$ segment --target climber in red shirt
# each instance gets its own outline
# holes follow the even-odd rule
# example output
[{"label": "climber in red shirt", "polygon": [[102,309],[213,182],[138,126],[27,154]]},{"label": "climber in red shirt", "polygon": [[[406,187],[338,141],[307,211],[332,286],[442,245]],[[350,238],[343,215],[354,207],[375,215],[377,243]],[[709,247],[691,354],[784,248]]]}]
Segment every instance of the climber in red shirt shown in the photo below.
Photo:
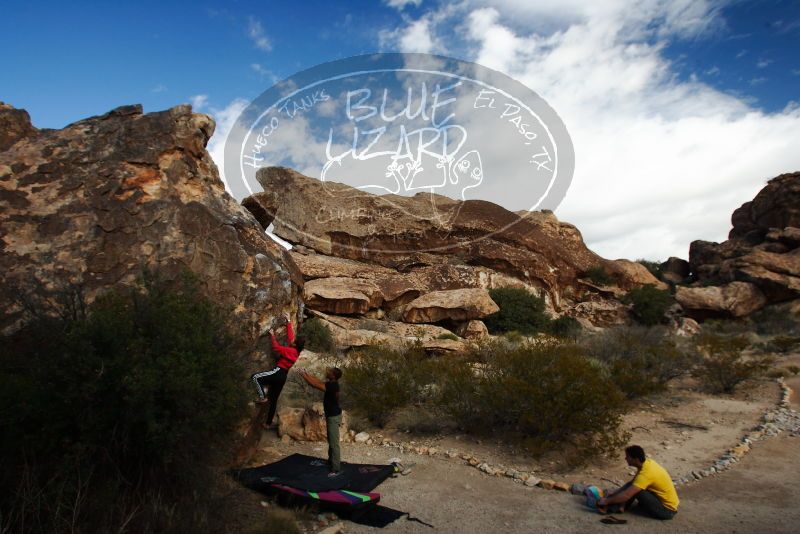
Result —
[{"label": "climber in red shirt", "polygon": [[297,360],[304,346],[304,336],[295,336],[291,322],[288,315],[285,315],[288,345],[284,346],[279,343],[272,329],[269,330],[273,352],[277,357],[276,367],[270,370],[257,373],[251,377],[256,385],[259,397],[258,404],[270,403],[266,420],[261,426],[267,430],[272,424],[276,409],[278,399],[286,381],[289,370]]}]

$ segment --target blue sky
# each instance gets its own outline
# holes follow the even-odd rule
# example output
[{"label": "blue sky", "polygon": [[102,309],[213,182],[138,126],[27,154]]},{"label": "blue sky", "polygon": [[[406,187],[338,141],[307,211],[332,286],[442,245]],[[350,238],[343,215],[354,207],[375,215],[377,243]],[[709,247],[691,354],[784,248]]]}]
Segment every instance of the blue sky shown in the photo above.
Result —
[{"label": "blue sky", "polygon": [[606,257],[663,259],[671,255],[687,257],[689,243],[694,239],[724,240],[730,227],[730,212],[754,196],[771,176],[800,169],[800,1],[788,0],[386,0],[339,2],[274,0],[261,2],[6,2],[0,22],[0,47],[3,51],[0,100],[28,110],[36,126],[54,128],[125,104],[140,103],[150,112],[188,102],[217,120],[217,131],[208,148],[220,166],[224,140],[238,112],[277,80],[326,61],[374,51],[430,52],[473,61],[510,75],[543,96],[562,118],[575,146],[576,166],[571,188],[555,214],[579,227],[589,247]]},{"label": "blue sky", "polygon": [[[200,93],[208,95],[211,103],[221,105],[237,97],[252,99],[270,85],[273,77],[284,78],[299,70],[328,60],[380,50],[379,30],[401,25],[404,17],[413,17],[435,2],[412,3],[401,11],[377,1],[328,2],[315,0],[304,2],[273,1],[265,2],[11,2],[5,5],[0,27],[0,45],[4,51],[1,99],[29,111],[38,127],[55,127],[129,103],[143,103],[147,110],[167,108]],[[800,2],[787,0],[756,0],[731,3],[721,10],[722,26],[707,36],[671,40],[664,55],[675,62],[676,75],[687,78],[693,75],[716,88],[749,98],[753,105],[769,111],[780,110],[793,100],[800,100]],[[260,48],[251,33],[260,26],[265,39]]]}]

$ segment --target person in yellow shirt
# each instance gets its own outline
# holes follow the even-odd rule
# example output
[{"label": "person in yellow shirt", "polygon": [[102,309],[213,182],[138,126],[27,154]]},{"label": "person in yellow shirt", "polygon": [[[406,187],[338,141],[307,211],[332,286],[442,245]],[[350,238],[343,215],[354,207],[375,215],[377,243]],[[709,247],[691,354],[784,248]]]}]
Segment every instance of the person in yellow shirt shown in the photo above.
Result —
[{"label": "person in yellow shirt", "polygon": [[672,519],[677,513],[679,502],[678,496],[671,478],[667,471],[652,459],[646,458],[643,448],[637,445],[633,445],[625,448],[625,458],[628,465],[637,468],[637,473],[634,479],[606,497],[598,500],[597,505],[599,512],[604,513],[610,510],[617,511],[615,505],[619,505],[619,513],[629,509],[634,503],[638,503],[639,508],[652,517],[663,520]]}]

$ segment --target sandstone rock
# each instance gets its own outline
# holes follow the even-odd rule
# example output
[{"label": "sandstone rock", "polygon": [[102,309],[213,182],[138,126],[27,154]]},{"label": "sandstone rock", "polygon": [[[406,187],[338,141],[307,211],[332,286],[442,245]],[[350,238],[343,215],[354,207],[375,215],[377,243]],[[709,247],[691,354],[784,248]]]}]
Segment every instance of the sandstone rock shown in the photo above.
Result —
[{"label": "sandstone rock", "polygon": [[306,306],[312,309],[335,314],[362,314],[381,305],[383,301],[383,296],[377,285],[367,280],[341,277],[332,277],[316,279],[306,282],[303,288],[303,294]]},{"label": "sandstone rock", "polygon": [[483,321],[477,320],[470,320],[458,326],[456,331],[458,335],[466,339],[478,339],[487,337],[489,334],[488,329]]},{"label": "sandstone rock", "polygon": [[675,329],[676,335],[682,337],[691,337],[700,333],[701,329],[700,325],[694,319],[687,317],[681,317],[676,320]]},{"label": "sandstone rock", "polygon": [[357,433],[354,437],[354,441],[357,443],[365,443],[370,439],[370,435],[366,432],[359,432],[361,433]]},{"label": "sandstone rock", "polygon": [[305,433],[303,423],[303,417],[305,410],[301,408],[284,407],[277,410],[278,424],[278,435],[281,437],[288,436],[292,439],[300,441],[305,439]]},{"label": "sandstone rock", "polygon": [[770,180],[751,202],[747,202],[735,211],[732,216],[733,228],[730,232],[729,239],[738,238],[759,234],[763,235],[773,228],[800,227],[800,172],[784,174]]},{"label": "sandstone rock", "polygon": [[684,309],[690,317],[703,319],[710,317],[742,317],[763,307],[767,301],[764,295],[755,285],[744,282],[733,282],[724,286],[700,287],[679,287],[676,292],[675,299]]},{"label": "sandstone rock", "polygon": [[543,479],[538,482],[538,486],[544,489],[548,489],[549,490],[554,488],[556,483],[554,480],[548,479]]},{"label": "sandstone rock", "polygon": [[489,295],[488,291],[481,289],[456,289],[445,291],[437,291],[425,294],[409,303],[404,309],[403,316],[404,321],[414,323],[434,323],[445,320],[460,321],[483,318],[500,310]]},{"label": "sandstone rock", "polygon": [[19,140],[36,135],[39,131],[32,126],[29,114],[24,110],[15,108],[0,101],[0,152],[7,150]]},{"label": "sandstone rock", "polygon": [[643,265],[637,262],[623,259],[606,260],[603,265],[608,274],[616,281],[620,288],[627,290],[645,285],[652,285],[659,289],[667,289],[667,285],[663,282],[659,280]]},{"label": "sandstone rock", "polygon": [[534,487],[538,485],[542,482],[541,479],[538,478],[532,475],[531,475],[524,479],[524,485],[530,487]]},{"label": "sandstone rock", "polygon": [[555,483],[552,488],[558,491],[569,492],[570,488],[570,485],[564,482],[555,482]]},{"label": "sandstone rock", "polygon": [[434,354],[453,354],[462,353],[466,351],[468,347],[463,341],[448,339],[431,339],[423,342],[422,345],[426,352]]},{"label": "sandstone rock", "polygon": [[734,281],[747,282],[757,286],[769,303],[796,300],[800,295],[800,253],[797,248],[800,242],[800,173],[790,173],[771,179],[751,202],[747,202],[734,212],[732,218],[733,227],[727,241],[718,244],[700,241],[693,242],[690,247],[690,262],[692,271],[698,280],[719,285]]},{"label": "sandstone rock", "polygon": [[590,325],[605,327],[610,326],[622,325],[629,322],[628,307],[618,301],[609,299],[608,300],[592,301],[582,302],[576,305],[570,310],[569,314],[579,320],[584,319],[589,321]]},{"label": "sandstone rock", "polygon": [[[314,442],[327,441],[327,427],[322,403],[315,403],[310,407],[305,409],[294,407],[283,407],[278,409],[278,435],[282,437],[286,436],[298,441],[309,441]],[[340,436],[348,434],[348,418],[347,413],[343,411],[342,423],[340,429]]]},{"label": "sandstone rock", "polygon": [[88,303],[109,289],[133,283],[143,267],[158,269],[163,279],[174,279],[187,267],[196,274],[214,302],[232,306],[245,341],[254,341],[271,326],[274,317],[297,308],[302,277],[288,254],[265,234],[255,218],[228,195],[205,146],[214,130],[214,120],[183,105],[162,112],[143,114],[141,106],[126,106],[74,123],[60,130],[43,130],[32,133],[26,114],[20,110],[0,109],[0,224],[0,268],[3,283],[1,329],[8,333],[18,328],[22,310],[14,302],[14,293],[39,284],[46,298],[65,284],[82,285]]},{"label": "sandstone rock", "polygon": [[774,229],[768,232],[765,239],[783,244],[785,246],[790,250],[800,247],[800,228],[792,227],[788,227],[783,229]]},{"label": "sandstone rock", "polygon": [[682,283],[690,277],[691,269],[689,262],[680,258],[674,257],[670,257],[660,265],[660,275],[662,280],[675,284]]},{"label": "sandstone rock", "polygon": [[[435,325],[417,324],[409,324],[393,321],[330,315],[319,312],[311,312],[314,316],[318,317],[329,329],[336,345],[341,348],[349,348],[380,344],[398,348],[409,342],[420,341],[424,344],[438,340],[442,336],[453,334],[448,330]],[[445,350],[456,345],[442,343],[440,349]],[[438,348],[437,343],[430,343],[431,349]],[[464,349],[463,343],[458,348]]]},{"label": "sandstone rock", "polygon": [[[408,197],[392,195],[372,195],[341,184],[324,183],[284,168],[273,167],[259,170],[257,177],[265,191],[244,202],[248,206],[257,204],[256,212],[273,214],[274,218],[259,216],[264,223],[272,222],[276,235],[324,254],[356,260],[364,260],[408,272],[425,265],[431,265],[445,257],[456,260],[463,265],[480,265],[519,279],[522,283],[543,289],[554,307],[559,308],[563,291],[573,284],[578,274],[603,261],[588,249],[574,226],[558,222],[552,213],[518,215],[488,202],[475,200],[462,202],[425,194]],[[620,283],[625,288],[637,282],[627,278],[630,273],[622,269]],[[316,217],[320,213],[333,215],[329,217]],[[437,213],[430,212],[435,205]]]}]

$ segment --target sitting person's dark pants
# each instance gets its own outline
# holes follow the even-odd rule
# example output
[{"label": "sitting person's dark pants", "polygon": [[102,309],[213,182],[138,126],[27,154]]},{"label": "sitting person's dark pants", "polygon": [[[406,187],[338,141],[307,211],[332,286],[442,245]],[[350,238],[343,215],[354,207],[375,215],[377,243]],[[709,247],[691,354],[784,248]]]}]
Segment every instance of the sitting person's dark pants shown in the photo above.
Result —
[{"label": "sitting person's dark pants", "polygon": [[[673,518],[677,512],[667,508],[655,494],[646,490],[641,490],[636,495],[626,502],[625,507],[626,511],[631,509],[634,503],[638,503],[638,509],[641,510],[651,517],[662,520],[668,520]],[[628,482],[620,489],[624,490],[631,486],[632,482]]]}]

